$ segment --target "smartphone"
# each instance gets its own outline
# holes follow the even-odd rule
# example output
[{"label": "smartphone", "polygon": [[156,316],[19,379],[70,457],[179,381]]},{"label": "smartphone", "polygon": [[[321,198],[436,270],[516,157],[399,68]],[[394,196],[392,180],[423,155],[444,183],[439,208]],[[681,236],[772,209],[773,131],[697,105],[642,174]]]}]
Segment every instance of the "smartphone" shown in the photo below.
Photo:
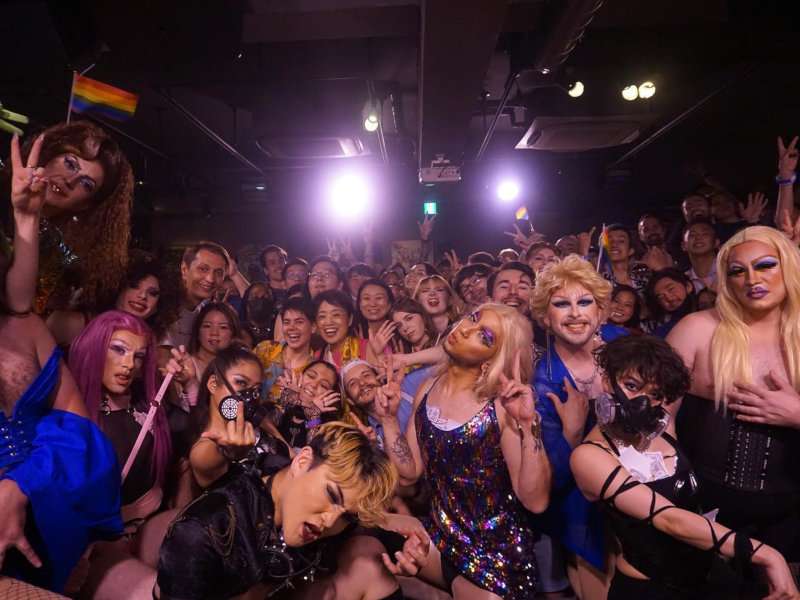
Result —
[{"label": "smartphone", "polygon": [[423,202],[423,215],[438,215],[438,209],[437,202],[433,201],[428,202]]}]

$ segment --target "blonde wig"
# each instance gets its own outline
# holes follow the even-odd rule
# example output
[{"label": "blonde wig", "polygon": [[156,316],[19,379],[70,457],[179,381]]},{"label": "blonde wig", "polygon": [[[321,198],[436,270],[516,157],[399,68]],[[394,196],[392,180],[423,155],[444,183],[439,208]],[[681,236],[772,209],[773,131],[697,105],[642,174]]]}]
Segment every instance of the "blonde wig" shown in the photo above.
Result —
[{"label": "blonde wig", "polygon": [[440,275],[431,275],[421,278],[416,287],[413,291],[412,298],[420,303],[419,296],[421,291],[421,287],[425,284],[430,282],[442,284],[447,290],[448,296],[448,316],[451,323],[459,318],[463,310],[463,306],[459,297],[445,278]]},{"label": "blonde wig", "polygon": [[610,303],[613,287],[611,283],[599,274],[590,263],[577,255],[572,254],[567,256],[557,263],[550,264],[537,274],[535,284],[530,301],[532,313],[540,320],[544,317],[553,294],[571,284],[579,284],[592,294],[602,314],[606,313]]},{"label": "blonde wig", "polygon": [[515,361],[518,352],[520,363],[520,376],[523,383],[527,383],[531,377],[533,365],[533,336],[530,322],[517,309],[500,304],[492,303],[485,303],[477,308],[475,312],[491,311],[498,315],[501,326],[500,336],[501,343],[496,353],[489,361],[475,385],[475,391],[479,398],[484,399],[493,397],[500,387],[500,378],[503,373],[509,380],[514,376]]},{"label": "blonde wig", "polygon": [[751,241],[761,242],[775,249],[779,259],[786,289],[786,297],[781,311],[780,326],[781,349],[792,385],[796,390],[800,390],[800,275],[800,252],[779,230],[763,226],[752,226],[738,232],[721,247],[717,257],[718,289],[716,307],[720,320],[711,340],[710,353],[714,384],[715,403],[718,408],[727,406],[727,392],[731,390],[735,381],[752,382],[749,328],[745,321],[745,311],[733,294],[726,275],[731,251],[740,244]]}]

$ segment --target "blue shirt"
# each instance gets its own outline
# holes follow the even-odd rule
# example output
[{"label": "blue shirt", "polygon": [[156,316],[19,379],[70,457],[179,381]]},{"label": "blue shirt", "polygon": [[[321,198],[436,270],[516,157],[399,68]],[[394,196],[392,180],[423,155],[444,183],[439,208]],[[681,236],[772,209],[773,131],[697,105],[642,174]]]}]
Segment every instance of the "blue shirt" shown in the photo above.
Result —
[{"label": "blue shirt", "polygon": [[[561,421],[551,399],[547,396],[548,392],[554,394],[562,403],[566,401],[567,395],[563,382],[565,377],[575,387],[575,382],[552,344],[535,367],[532,384],[538,397],[536,407],[541,419],[543,443],[551,464],[553,480],[549,508],[535,520],[544,532],[559,540],[563,545],[601,570],[604,565],[604,541],[602,516],[597,506],[586,500],[575,483],[569,464],[572,449],[564,436]],[[600,332],[603,341],[609,342],[628,333],[627,329],[611,324],[602,325]],[[584,436],[596,425],[594,415],[590,413],[584,428]]]}]

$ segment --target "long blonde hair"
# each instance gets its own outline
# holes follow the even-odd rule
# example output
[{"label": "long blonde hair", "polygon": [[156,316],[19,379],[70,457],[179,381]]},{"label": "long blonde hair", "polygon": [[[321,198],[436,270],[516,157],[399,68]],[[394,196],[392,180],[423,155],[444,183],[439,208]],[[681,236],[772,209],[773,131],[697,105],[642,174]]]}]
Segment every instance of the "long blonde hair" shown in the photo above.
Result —
[{"label": "long blonde hair", "polygon": [[500,377],[502,373],[511,380],[513,376],[517,352],[519,352],[520,366],[520,375],[523,383],[529,382],[532,372],[533,364],[533,336],[530,322],[514,308],[494,303],[485,303],[478,307],[476,311],[492,311],[496,313],[501,326],[502,343],[496,353],[488,362],[488,368],[482,373],[475,386],[475,391],[480,399],[491,398],[496,393],[500,386]]},{"label": "long blonde hair", "polygon": [[795,389],[800,389],[800,276],[800,251],[780,232],[770,227],[753,226],[738,232],[721,247],[716,260],[718,283],[716,308],[720,321],[711,339],[710,354],[714,385],[714,398],[717,408],[727,406],[727,392],[732,389],[734,381],[752,382],[749,328],[745,321],[743,309],[734,296],[726,276],[729,257],[734,247],[749,241],[759,241],[776,249],[780,261],[786,292],[786,299],[781,311],[780,328],[781,349],[792,385]]}]

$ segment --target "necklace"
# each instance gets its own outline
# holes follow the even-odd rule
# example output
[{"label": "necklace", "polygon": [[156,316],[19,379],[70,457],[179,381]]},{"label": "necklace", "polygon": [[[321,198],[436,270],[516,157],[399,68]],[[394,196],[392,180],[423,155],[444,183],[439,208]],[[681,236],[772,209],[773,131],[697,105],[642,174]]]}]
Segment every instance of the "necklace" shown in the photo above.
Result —
[{"label": "necklace", "polygon": [[567,367],[568,371],[574,380],[579,391],[588,395],[597,376],[599,371],[599,366],[595,361],[593,370],[591,374],[588,378],[584,379],[577,377],[573,371]]}]

